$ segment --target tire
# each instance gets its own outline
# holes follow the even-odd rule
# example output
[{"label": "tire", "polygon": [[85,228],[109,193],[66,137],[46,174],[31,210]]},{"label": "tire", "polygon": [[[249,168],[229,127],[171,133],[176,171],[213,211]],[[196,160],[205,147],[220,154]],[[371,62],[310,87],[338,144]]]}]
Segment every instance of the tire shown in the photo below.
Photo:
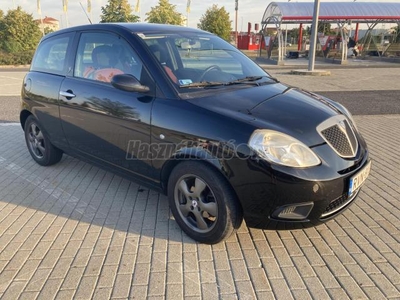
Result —
[{"label": "tire", "polygon": [[170,208],[176,221],[184,232],[193,239],[199,242],[209,244],[214,244],[219,242],[230,236],[242,223],[242,209],[238,202],[237,198],[230,185],[222,175],[204,163],[200,162],[185,161],[177,165],[173,170],[169,178],[168,185],[168,196]]},{"label": "tire", "polygon": [[49,166],[59,162],[61,160],[63,153],[61,150],[53,146],[50,141],[47,135],[38,122],[35,117],[31,115],[26,120],[24,129],[25,135],[25,140],[29,151],[33,159],[40,165],[45,166]]}]

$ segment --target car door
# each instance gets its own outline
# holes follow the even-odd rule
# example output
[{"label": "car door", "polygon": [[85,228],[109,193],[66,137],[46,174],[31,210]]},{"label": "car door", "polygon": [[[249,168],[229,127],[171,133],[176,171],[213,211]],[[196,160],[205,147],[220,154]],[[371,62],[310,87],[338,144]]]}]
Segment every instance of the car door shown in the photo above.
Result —
[{"label": "car door", "polygon": [[[150,114],[155,92],[154,83],[135,51],[125,40],[116,34],[105,32],[81,32],[77,46],[73,76],[67,77],[63,82],[60,89],[60,117],[62,121],[62,126],[71,149],[76,153],[99,161],[107,166],[116,166],[135,175],[150,178],[154,177],[150,154]],[[150,91],[146,93],[130,92],[117,89],[110,84],[112,76],[123,73],[132,74],[145,85],[150,87]]]},{"label": "car door", "polygon": [[65,33],[61,34],[54,34],[42,40],[37,49],[31,65],[30,70],[24,78],[22,93],[23,103],[29,107],[23,107],[32,112],[39,122],[44,128],[53,144],[58,147],[65,148],[67,143],[64,137],[59,116],[58,95],[61,84],[67,73],[71,68],[72,63],[67,54],[71,52],[74,37],[74,33]]}]

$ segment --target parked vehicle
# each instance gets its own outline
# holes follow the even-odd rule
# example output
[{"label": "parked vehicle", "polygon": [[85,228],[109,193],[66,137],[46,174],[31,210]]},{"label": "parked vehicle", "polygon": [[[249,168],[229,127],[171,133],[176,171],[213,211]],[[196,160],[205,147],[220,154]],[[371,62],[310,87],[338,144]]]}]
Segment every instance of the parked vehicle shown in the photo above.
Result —
[{"label": "parked vehicle", "polygon": [[350,113],[340,104],[321,96],[282,84],[231,45],[212,34],[191,28],[153,24],[124,24],[88,25],[65,29],[46,35],[39,44],[29,71],[23,82],[20,118],[29,152],[38,164],[47,166],[60,162],[63,153],[80,158],[134,180],[168,195],[170,208],[177,223],[191,238],[204,243],[217,243],[228,237],[245,220],[248,226],[266,228],[290,228],[294,226],[313,226],[329,220],[344,211],[356,198],[369,173],[371,164],[366,143],[357,129]]}]

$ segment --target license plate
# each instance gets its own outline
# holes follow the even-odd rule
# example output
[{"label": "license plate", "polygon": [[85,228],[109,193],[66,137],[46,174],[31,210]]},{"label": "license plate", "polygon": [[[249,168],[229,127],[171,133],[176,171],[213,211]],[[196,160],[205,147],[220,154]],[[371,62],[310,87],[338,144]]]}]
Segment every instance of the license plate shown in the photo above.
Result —
[{"label": "license plate", "polygon": [[370,172],[371,168],[371,160],[365,167],[356,174],[350,178],[350,181],[348,195],[350,196],[361,187],[367,178]]}]

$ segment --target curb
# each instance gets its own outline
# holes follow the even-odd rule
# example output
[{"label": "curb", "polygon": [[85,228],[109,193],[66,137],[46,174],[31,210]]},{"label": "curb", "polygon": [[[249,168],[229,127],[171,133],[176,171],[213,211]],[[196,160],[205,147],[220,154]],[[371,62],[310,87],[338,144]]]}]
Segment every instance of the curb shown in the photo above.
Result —
[{"label": "curb", "polygon": [[24,69],[28,68],[29,70],[30,66],[31,65],[0,65],[0,69]]},{"label": "curb", "polygon": [[311,71],[303,69],[297,70],[291,70],[291,72],[289,73],[296,75],[314,76],[330,76],[331,74],[331,72],[330,71],[322,70],[315,70]]}]

